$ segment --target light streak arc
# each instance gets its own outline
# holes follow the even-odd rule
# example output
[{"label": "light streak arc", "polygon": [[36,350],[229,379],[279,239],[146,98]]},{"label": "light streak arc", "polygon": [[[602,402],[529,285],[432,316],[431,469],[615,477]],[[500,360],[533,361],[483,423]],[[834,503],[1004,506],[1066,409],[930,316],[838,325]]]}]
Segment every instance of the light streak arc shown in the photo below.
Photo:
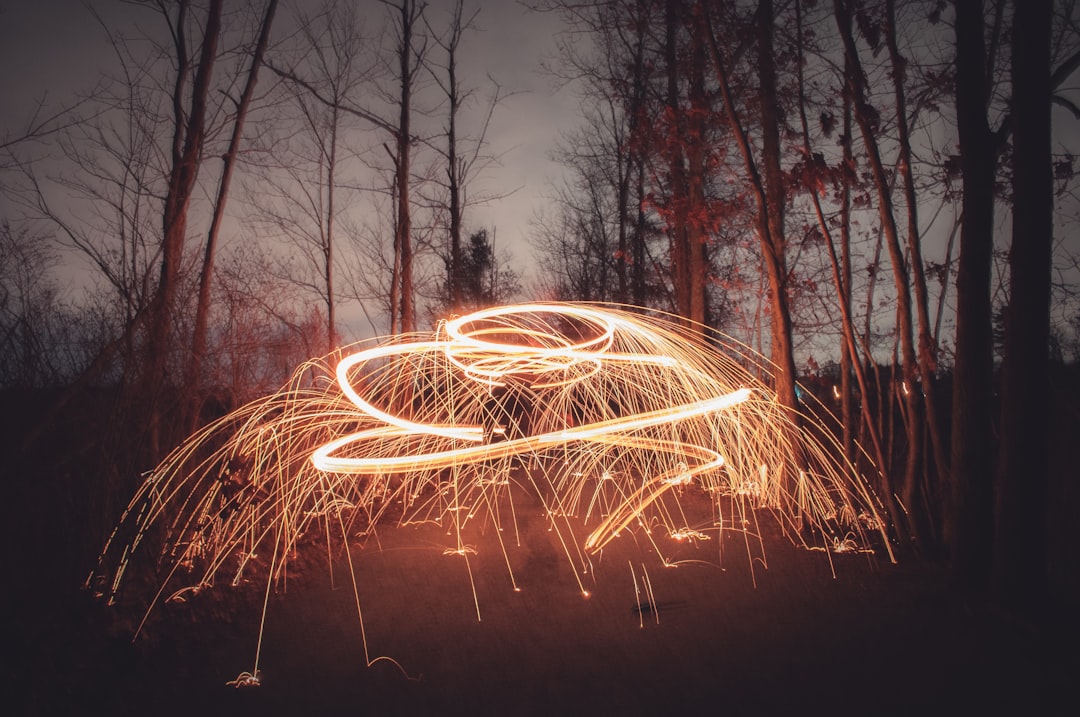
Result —
[{"label": "light streak arc", "polygon": [[[825,431],[797,427],[760,376],[768,374],[768,361],[731,342],[709,344],[673,321],[617,307],[583,304],[537,303],[488,309],[449,320],[432,333],[396,337],[305,363],[279,392],[250,402],[190,436],[148,476],[122,515],[87,583],[114,602],[133,573],[147,568],[167,577],[150,595],[140,627],[164,596],[192,597],[222,573],[237,585],[245,575],[262,574],[270,584],[285,581],[287,563],[310,529],[343,540],[358,604],[363,575],[353,564],[349,536],[366,535],[387,522],[449,524],[458,543],[446,550],[462,556],[472,582],[465,532],[472,520],[501,527],[504,514],[517,524],[519,492],[526,487],[541,504],[585,595],[580,565],[637,525],[663,562],[682,536],[733,531],[743,535],[750,564],[766,565],[756,511],[766,508],[793,542],[830,553],[882,550],[892,559],[888,534],[876,496]],[[679,496],[692,490],[711,497],[712,515],[690,517]],[[529,576],[514,569],[513,546],[498,540],[515,591]],[[660,526],[669,543],[659,543],[647,526]],[[578,538],[575,519],[588,531]]]}]

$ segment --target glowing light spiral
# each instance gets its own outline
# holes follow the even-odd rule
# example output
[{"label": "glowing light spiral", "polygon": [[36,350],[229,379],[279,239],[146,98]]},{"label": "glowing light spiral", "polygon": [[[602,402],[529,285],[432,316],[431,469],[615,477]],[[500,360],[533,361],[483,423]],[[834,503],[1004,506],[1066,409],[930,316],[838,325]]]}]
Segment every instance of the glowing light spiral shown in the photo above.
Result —
[{"label": "glowing light spiral", "polygon": [[[778,519],[792,540],[819,549],[868,550],[889,545],[877,502],[858,474],[822,436],[800,426],[772,397],[763,360],[735,344],[693,332],[664,317],[611,306],[541,303],[490,308],[444,322],[431,334],[393,337],[306,363],[279,392],[242,407],[199,431],[177,448],[147,478],[121,518],[88,582],[112,601],[120,594],[125,575],[152,563],[165,573],[146,611],[170,595],[178,599],[214,584],[223,574],[237,584],[245,574],[262,574],[270,586],[283,578],[290,556],[306,535],[366,533],[380,526],[428,521],[453,526],[457,543],[446,552],[469,557],[462,531],[477,516],[499,525],[505,518],[491,506],[524,490],[542,502],[573,566],[580,551],[597,553],[627,531],[639,529],[662,556],[653,525],[672,542],[746,528],[749,513],[763,508]],[[678,502],[686,489],[709,496],[711,513],[692,526]],[[585,525],[588,534],[577,544],[570,521]]]}]

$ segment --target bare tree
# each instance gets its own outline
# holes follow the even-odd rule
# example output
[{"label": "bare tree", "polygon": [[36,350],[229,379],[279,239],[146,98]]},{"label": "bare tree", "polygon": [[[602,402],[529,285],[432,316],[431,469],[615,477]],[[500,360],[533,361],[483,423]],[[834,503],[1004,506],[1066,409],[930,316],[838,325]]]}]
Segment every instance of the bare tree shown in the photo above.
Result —
[{"label": "bare tree", "polygon": [[463,288],[460,279],[462,271],[462,188],[465,165],[458,157],[458,142],[457,119],[463,96],[458,84],[457,71],[457,50],[463,34],[472,23],[478,11],[474,11],[467,20],[463,18],[464,0],[458,0],[453,9],[447,37],[435,41],[446,52],[445,81],[436,76],[436,80],[446,97],[447,104],[446,147],[446,165],[449,220],[449,249],[447,262],[447,299],[451,308],[456,309],[461,305]]},{"label": "bare tree", "polygon": [[[884,40],[889,54],[896,112],[897,139],[899,147],[898,168],[902,179],[906,210],[906,250],[910,258],[909,272],[914,294],[913,301],[916,314],[917,356],[918,374],[924,407],[927,431],[938,477],[947,482],[949,468],[945,455],[944,440],[940,422],[936,388],[937,348],[932,338],[928,294],[918,216],[919,199],[914,178],[914,157],[912,149],[908,117],[909,107],[906,98],[905,83],[908,60],[901,55],[897,40],[897,24],[895,0],[884,0]],[[932,494],[937,492],[927,486],[927,511],[933,516],[938,502]]]},{"label": "bare tree", "polygon": [[604,121],[589,112],[590,126],[567,138],[558,154],[566,164],[568,170],[561,184],[553,189],[548,216],[539,217],[534,232],[534,243],[539,250],[545,292],[563,300],[614,301],[619,290],[615,265],[616,201],[612,189],[608,147],[601,137],[605,130]]},{"label": "bare tree", "polygon": [[341,97],[331,97],[299,68],[274,62],[268,64],[275,73],[307,91],[313,99],[329,108],[357,118],[388,134],[394,146],[384,143],[382,147],[392,161],[393,175],[388,191],[393,200],[393,256],[390,285],[386,296],[391,332],[411,331],[415,323],[413,268],[414,258],[410,201],[412,189],[411,157],[416,138],[412,132],[413,92],[420,76],[427,50],[426,37],[416,34],[426,6],[413,0],[402,0],[398,3],[380,0],[388,10],[388,18],[393,34],[392,68],[390,72],[398,86],[392,92],[373,86],[371,91],[396,112],[396,118],[390,119],[349,92]]},{"label": "bare tree", "polygon": [[[692,294],[690,280],[693,271],[691,265],[693,255],[690,248],[697,235],[694,217],[702,208],[691,205],[697,193],[692,198],[687,154],[698,149],[689,147],[685,143],[688,139],[693,142],[686,119],[690,112],[683,108],[680,87],[681,70],[679,62],[679,30],[684,21],[685,9],[681,0],[665,0],[664,29],[664,63],[666,82],[665,104],[666,136],[663,140],[669,193],[667,218],[671,244],[672,283],[677,311],[687,319],[696,320],[691,314]],[[695,75],[693,82],[698,86],[699,75]],[[695,180],[699,179],[694,166]]]},{"label": "bare tree", "polygon": [[263,14],[257,41],[253,53],[244,88],[237,102],[232,131],[227,149],[222,157],[223,165],[205,246],[203,261],[200,275],[192,338],[192,347],[185,389],[192,402],[189,408],[189,430],[194,428],[194,422],[198,414],[200,371],[206,350],[208,321],[211,307],[211,288],[218,237],[225,212],[234,167],[237,161],[245,123],[269,39],[278,0],[268,0]]},{"label": "bare tree", "polygon": [[1009,256],[1010,280],[1001,389],[1001,444],[998,469],[998,497],[993,570],[995,591],[1002,600],[1013,607],[1028,608],[1042,605],[1047,585],[1046,564],[1046,507],[1048,463],[1049,328],[1050,274],[1053,240],[1053,192],[1051,156],[1050,109],[1052,90],[1050,58],[1051,0],[1035,0],[1014,14],[1012,42],[1012,137],[1013,238]]},{"label": "bare tree", "polygon": [[795,389],[796,377],[787,282],[788,276],[784,219],[786,197],[780,165],[779,122],[776,104],[777,88],[772,43],[774,21],[771,2],[764,0],[759,3],[756,15],[757,28],[759,77],[758,98],[762,123],[762,159],[764,171],[759,168],[744,125],[738,116],[729,78],[728,62],[721,52],[713,27],[713,22],[707,13],[703,14],[713,66],[715,70],[727,120],[741,155],[756,206],[756,230],[769,284],[772,360],[777,367],[776,388],[781,401],[793,412],[798,411],[798,400]]},{"label": "bare tree", "polygon": [[0,223],[0,387],[25,389],[53,385],[70,376],[74,366],[65,367],[57,362],[60,355],[54,342],[54,326],[61,313],[58,287],[51,273],[59,258],[56,251],[47,243],[46,238],[25,228],[16,229],[6,220]]},{"label": "bare tree", "polygon": [[545,295],[571,299],[624,302],[678,311],[672,274],[672,242],[664,233],[672,222],[664,216],[671,203],[662,182],[670,166],[661,152],[668,134],[664,131],[664,90],[650,73],[653,68],[661,68],[662,41],[649,32],[654,23],[663,28],[663,4],[636,0],[587,7],[562,2],[555,4],[575,27],[587,29],[595,38],[595,46],[570,40],[559,46],[560,65],[554,70],[561,81],[579,83],[582,113],[580,126],[563,134],[552,156],[568,169],[549,196],[549,208],[535,221],[534,240],[539,250]]},{"label": "bare tree", "polygon": [[394,25],[396,36],[395,54],[398,61],[398,77],[400,92],[398,99],[398,119],[394,131],[395,147],[390,152],[395,167],[395,182],[396,216],[394,226],[395,260],[390,294],[391,333],[407,333],[415,330],[414,261],[410,207],[410,165],[413,137],[411,128],[413,92],[426,50],[426,43],[422,41],[417,45],[414,35],[426,4],[417,4],[416,0],[400,0],[400,4],[393,5],[383,0],[396,14]]},{"label": "bare tree", "polygon": [[[986,448],[992,444],[993,361],[991,287],[996,149],[988,119],[990,83],[986,44],[984,40],[984,3],[980,0],[961,0],[956,3],[956,103],[963,188],[963,212],[957,280],[957,311],[953,373],[950,509],[946,526],[953,570],[960,583],[970,588],[985,587],[989,579],[993,524],[993,453]],[[1000,2],[994,17],[1000,17]]]},{"label": "bare tree", "polygon": [[[824,156],[815,151],[811,144],[811,132],[807,112],[806,86],[804,72],[805,59],[802,2],[796,1],[795,6],[796,17],[797,77],[799,118],[803,139],[803,167],[792,170],[792,174],[801,175],[812,204],[819,231],[825,242],[831,275],[840,314],[842,341],[839,367],[840,371],[841,428],[844,453],[849,460],[856,460],[853,425],[858,421],[854,413],[851,379],[854,375],[862,396],[869,396],[870,392],[860,355],[851,302],[852,281],[850,260],[851,248],[851,172],[846,170],[853,163],[850,138],[851,121],[850,102],[844,102],[844,137],[842,141],[841,169],[837,173],[826,166]],[[839,215],[840,253],[837,255],[835,234],[826,215],[822,196],[823,190],[831,182],[839,182]],[[878,426],[871,415],[869,402],[861,400],[860,404],[873,456],[881,469],[887,465]],[[825,115],[824,124],[831,124],[831,115]]]},{"label": "bare tree", "polygon": [[359,113],[367,123],[371,118],[366,111],[347,112],[347,108],[371,78],[372,70],[365,52],[366,42],[354,4],[328,1],[314,17],[299,13],[299,57],[290,62],[295,69],[284,71],[272,64],[278,74],[286,77],[293,91],[289,102],[296,115],[285,126],[300,129],[296,134],[286,134],[279,147],[268,150],[273,157],[262,181],[271,191],[262,193],[271,201],[261,202],[259,210],[272,229],[287,240],[298,252],[289,256],[301,265],[289,267],[285,273],[318,297],[325,311],[323,351],[331,351],[338,343],[337,247],[343,214],[355,196],[355,184],[344,179],[352,151],[349,144],[351,124]]},{"label": "bare tree", "polygon": [[[876,123],[880,114],[867,100],[865,75],[852,30],[852,10],[849,0],[834,0],[836,21],[845,50],[845,55],[850,61],[846,88],[853,100],[854,115],[862,137],[868,163],[875,187],[880,221],[889,253],[897,300],[896,312],[903,378],[900,388],[905,408],[906,463],[900,486],[900,498],[906,506],[917,506],[917,510],[908,510],[911,532],[918,545],[930,549],[934,546],[923,470],[925,405],[922,394],[923,387],[914,339],[914,328],[909,267],[901,243],[890,183],[877,137]],[[905,112],[907,108],[897,107],[897,113]]]},{"label": "bare tree", "polygon": [[169,15],[169,8],[162,4],[162,12],[169,25],[177,66],[172,93],[173,132],[170,167],[166,180],[166,192],[163,202],[160,274],[146,313],[149,322],[143,394],[150,399],[150,447],[153,455],[161,452],[162,388],[169,384],[166,368],[174,323],[171,319],[175,310],[188,224],[188,212],[195,189],[207,139],[207,125],[212,79],[220,37],[223,0],[211,0],[203,23],[198,60],[190,59],[188,41],[190,2],[181,0],[176,4],[176,17]]},{"label": "bare tree", "polygon": [[488,78],[492,89],[473,136],[461,130],[461,111],[475,101],[475,90],[463,87],[458,68],[458,51],[465,34],[474,28],[480,11],[476,10],[465,18],[464,0],[458,0],[452,10],[448,28],[441,34],[436,32],[426,17],[427,30],[443,53],[443,65],[430,55],[427,60],[431,75],[445,98],[444,148],[432,143],[445,168],[445,179],[433,182],[443,196],[428,199],[446,219],[447,248],[442,251],[445,273],[443,303],[451,311],[458,311],[464,299],[464,284],[468,279],[463,252],[470,251],[463,243],[466,210],[470,206],[499,200],[509,195],[513,189],[480,196],[470,195],[469,188],[473,179],[497,160],[484,152],[488,129],[496,108],[507,96],[494,78],[489,73]]},{"label": "bare tree", "polygon": [[[60,143],[77,172],[57,181],[86,199],[94,220],[84,221],[74,211],[57,208],[43,180],[31,166],[23,170],[30,189],[25,202],[55,225],[64,241],[87,257],[119,295],[122,318],[118,336],[106,343],[76,385],[97,379],[106,372],[118,355],[124,360],[123,379],[131,382],[145,410],[146,445],[151,458],[160,452],[164,391],[172,383],[169,363],[175,332],[189,208],[196,191],[199,169],[210,129],[212,76],[221,28],[222,2],[211,2],[201,23],[195,22],[189,1],[156,7],[164,20],[169,41],[163,45],[149,44],[150,59],[135,56],[132,44],[112,35],[113,48],[124,73],[116,96],[102,92],[103,106],[90,122],[73,126]],[[175,68],[166,88],[154,73],[163,57]],[[159,120],[172,134],[163,153],[159,147]],[[193,39],[187,34],[194,25],[201,28]],[[164,115],[158,108],[166,102],[170,108]],[[192,45],[199,49],[193,58]]]}]

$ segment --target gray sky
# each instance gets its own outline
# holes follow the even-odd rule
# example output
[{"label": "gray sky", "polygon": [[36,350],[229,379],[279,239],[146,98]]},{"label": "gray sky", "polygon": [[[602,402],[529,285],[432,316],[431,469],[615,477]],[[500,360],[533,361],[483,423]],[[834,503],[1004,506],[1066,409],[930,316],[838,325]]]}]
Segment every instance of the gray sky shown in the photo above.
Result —
[{"label": "gray sky", "polygon": [[[531,13],[512,0],[472,0],[465,7],[480,8],[476,31],[463,40],[460,59],[462,81],[481,89],[489,72],[511,96],[495,111],[488,137],[491,153],[499,156],[501,166],[492,167],[478,179],[475,194],[518,189],[511,195],[487,206],[475,207],[467,220],[470,227],[497,227],[497,246],[511,250],[515,265],[523,268],[531,263],[525,239],[531,217],[542,202],[546,184],[560,169],[547,158],[561,129],[574,124],[577,114],[576,100],[569,91],[556,92],[550,79],[539,73],[541,59],[552,50],[558,21],[554,15]],[[81,0],[0,0],[0,126],[15,131],[42,98],[52,107],[66,103],[77,89],[92,87],[113,59],[105,34]],[[153,22],[153,14],[114,0],[91,0],[91,4],[107,17],[142,16]],[[429,0],[428,17],[437,28],[444,22],[453,0]],[[375,0],[360,0],[361,8],[370,8],[369,26],[377,26],[386,9]]]}]

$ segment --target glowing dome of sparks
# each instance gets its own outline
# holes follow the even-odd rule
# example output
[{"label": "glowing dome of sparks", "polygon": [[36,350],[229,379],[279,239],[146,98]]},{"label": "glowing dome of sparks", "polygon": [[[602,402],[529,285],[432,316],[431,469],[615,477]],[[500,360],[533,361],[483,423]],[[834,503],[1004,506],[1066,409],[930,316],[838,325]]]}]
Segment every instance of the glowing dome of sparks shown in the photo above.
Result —
[{"label": "glowing dome of sparks", "polygon": [[[514,515],[496,506],[526,493],[541,501],[553,529],[559,532],[572,566],[582,554],[597,553],[628,531],[640,531],[662,556],[656,535],[675,541],[746,529],[748,513],[765,508],[795,542],[829,551],[889,546],[876,500],[833,443],[822,443],[826,431],[797,426],[768,389],[764,361],[731,342],[689,331],[670,319],[607,306],[553,303],[491,308],[441,323],[434,333],[393,337],[354,347],[301,366],[278,393],[248,404],[193,434],[148,476],[107,543],[91,582],[113,601],[127,573],[151,564],[166,576],[150,604],[209,586],[222,576],[235,584],[249,571],[279,581],[302,536],[364,534],[381,527],[427,521],[452,526],[457,542],[448,552],[464,552],[463,532],[471,522],[501,525]],[[695,516],[681,507],[689,491],[708,498],[709,514]],[[570,522],[584,526],[584,539],[576,540]]]}]

